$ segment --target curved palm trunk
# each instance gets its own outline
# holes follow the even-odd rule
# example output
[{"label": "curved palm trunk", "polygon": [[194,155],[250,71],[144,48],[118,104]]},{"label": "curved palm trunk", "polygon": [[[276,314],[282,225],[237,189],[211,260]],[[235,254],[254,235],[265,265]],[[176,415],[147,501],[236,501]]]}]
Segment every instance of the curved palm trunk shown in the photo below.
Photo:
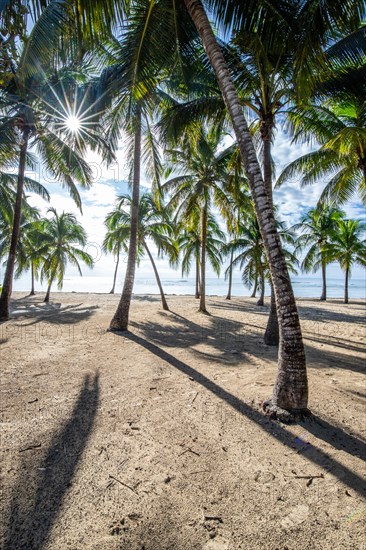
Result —
[{"label": "curved palm trunk", "polygon": [[206,281],[205,275],[206,267],[206,257],[207,235],[208,216],[207,213],[207,204],[205,204],[202,214],[202,226],[201,249],[201,271],[200,294],[200,300],[199,311],[203,313],[208,313],[206,307],[205,285]]},{"label": "curved palm trunk", "polygon": [[131,211],[131,231],[129,245],[127,266],[123,290],[121,298],[115,314],[110,323],[110,329],[118,331],[126,331],[128,327],[129,312],[133,289],[136,265],[137,247],[138,222],[139,202],[140,175],[141,155],[141,113],[138,113],[136,123],[134,142],[133,188]]},{"label": "curved palm trunk", "polygon": [[224,58],[212,30],[206,13],[200,0],[185,0],[185,4],[200,35],[207,54],[213,68],[232,122],[244,167],[248,178],[258,220],[270,268],[275,295],[280,327],[280,340],[278,360],[278,372],[272,395],[272,399],[266,406],[267,410],[274,414],[281,414],[285,411],[307,411],[308,395],[308,390],[305,355],[298,313],[290,279],[275,222],[274,216],[268,198],[248,126],[244,117],[242,106],[239,100]]},{"label": "curved palm trunk", "polygon": [[232,284],[232,276],[233,268],[232,270],[233,255],[234,253],[232,249],[231,253],[230,262],[229,279],[229,283],[228,292],[226,298],[227,300],[231,300]]},{"label": "curved palm trunk", "polygon": [[259,306],[264,306],[264,302],[265,286],[265,280],[263,266],[261,266],[260,276],[259,281],[260,279],[260,296],[258,300],[256,305]]},{"label": "curved palm trunk", "polygon": [[256,275],[254,283],[254,287],[252,293],[250,297],[253,298],[257,297],[256,296],[257,289],[258,285],[258,279]]},{"label": "curved palm trunk", "polygon": [[195,298],[198,299],[200,298],[200,273],[199,258],[197,254],[196,259],[196,277],[195,294]]},{"label": "curved palm trunk", "polygon": [[110,293],[110,294],[114,294],[115,290],[116,281],[118,268],[119,266],[120,254],[120,250],[118,249],[116,265],[114,273],[113,285],[111,290]]},{"label": "curved palm trunk", "polygon": [[348,304],[349,302],[348,288],[349,278],[349,268],[346,268],[345,275],[345,280],[344,297],[344,303]]},{"label": "curved palm trunk", "polygon": [[159,287],[160,294],[162,303],[162,306],[164,310],[169,311],[169,309],[164,293],[160,278],[152,255],[145,241],[144,240],[143,244],[146,251],[148,255],[153,268],[158,287]]},{"label": "curved palm trunk", "polygon": [[51,288],[53,280],[51,279],[48,285],[46,294],[44,300],[45,303],[49,303],[50,297]]},{"label": "curved palm trunk", "polygon": [[[273,121],[270,119],[267,124],[263,125],[262,135],[264,159],[263,169],[264,177],[264,182],[267,192],[270,205],[273,209],[272,171],[271,160],[271,142],[273,126]],[[279,331],[277,311],[275,296],[274,295],[273,284],[271,284],[271,291],[270,310],[266,328],[264,335],[264,344],[272,346],[279,346]]]},{"label": "curved palm trunk", "polygon": [[12,290],[13,278],[16,259],[16,251],[19,238],[23,194],[26,163],[26,158],[29,136],[29,130],[27,127],[23,129],[22,141],[20,150],[20,154],[18,174],[17,188],[15,205],[11,240],[9,253],[0,300],[0,321],[9,320],[9,313],[10,301]]},{"label": "curved palm trunk", "polygon": [[327,297],[326,277],[326,266],[325,262],[322,262],[322,293],[320,299],[320,301],[326,301]]},{"label": "curved palm trunk", "polygon": [[36,295],[35,294],[35,277],[34,268],[34,264],[35,263],[31,262],[31,287],[30,296]]}]

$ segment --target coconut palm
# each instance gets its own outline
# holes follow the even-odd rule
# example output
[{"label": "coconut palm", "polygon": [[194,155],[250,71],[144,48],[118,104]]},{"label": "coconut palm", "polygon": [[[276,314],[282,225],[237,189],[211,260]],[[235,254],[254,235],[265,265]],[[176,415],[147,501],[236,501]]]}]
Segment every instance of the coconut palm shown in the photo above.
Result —
[{"label": "coconut palm", "polygon": [[[169,309],[155,262],[148,243],[148,239],[152,241],[158,249],[158,253],[167,253],[172,263],[176,262],[178,254],[178,250],[175,242],[173,238],[173,228],[167,216],[167,212],[163,209],[161,203],[159,206],[151,193],[145,193],[140,197],[138,212],[137,241],[137,255],[140,260],[146,251],[150,260],[160,292],[163,309],[168,311]],[[113,251],[127,250],[128,246],[132,227],[131,205],[134,199],[129,195],[122,195],[117,198],[117,208],[109,214],[106,219],[106,223],[108,231],[103,243],[103,248],[108,250],[108,246]]]},{"label": "coconut palm", "polygon": [[366,240],[365,238],[366,224],[360,220],[344,219],[340,219],[337,223],[336,231],[331,235],[331,241],[325,247],[325,253],[329,262],[337,261],[345,274],[344,303],[348,303],[349,299],[348,290],[349,278],[351,274],[351,267],[356,264],[366,267]]},{"label": "coconut palm", "polygon": [[87,241],[87,235],[81,224],[77,220],[73,214],[63,212],[59,215],[53,207],[48,210],[52,217],[42,219],[38,224],[36,230],[39,245],[38,252],[39,256],[43,258],[41,269],[41,280],[46,280],[48,284],[46,295],[44,301],[49,302],[52,284],[56,281],[60,290],[63,285],[63,281],[67,266],[69,264],[76,267],[80,275],[82,275],[80,262],[85,263],[89,268],[93,267],[93,259],[91,255],[84,251]]},{"label": "coconut palm", "polygon": [[[192,267],[192,262],[194,262],[195,268],[195,298],[199,300],[201,291],[200,269],[201,265],[201,252],[202,238],[200,227],[199,218],[196,219],[177,227],[177,245],[181,255],[182,276],[189,275]],[[206,249],[207,258],[217,275],[219,276],[223,259],[222,252],[222,248],[225,241],[225,234],[219,227],[213,215],[209,213],[208,218],[208,225]]]},{"label": "coconut palm", "polygon": [[307,250],[301,267],[306,272],[317,272],[321,267],[322,275],[322,292],[319,300],[325,301],[327,297],[326,274],[326,267],[329,262],[327,252],[327,247],[335,232],[337,232],[339,223],[345,215],[343,211],[336,207],[332,206],[319,206],[316,208],[310,209],[302,218],[300,222],[294,225],[292,229],[296,231],[300,230],[301,234],[297,240],[297,250],[300,252]]},{"label": "coconut palm", "polygon": [[206,281],[206,264],[208,229],[209,216],[214,205],[219,209],[222,215],[226,218],[230,217],[232,202],[226,191],[230,183],[230,172],[228,168],[228,159],[231,155],[231,148],[218,153],[218,151],[222,136],[219,128],[213,128],[209,131],[202,127],[196,129],[194,139],[189,133],[183,139],[180,146],[167,152],[170,158],[169,173],[174,169],[178,175],[167,180],[162,187],[163,191],[170,195],[169,206],[176,209],[176,219],[182,225],[195,223],[199,218],[201,245],[200,278],[200,300],[199,311],[207,314],[205,285]]}]

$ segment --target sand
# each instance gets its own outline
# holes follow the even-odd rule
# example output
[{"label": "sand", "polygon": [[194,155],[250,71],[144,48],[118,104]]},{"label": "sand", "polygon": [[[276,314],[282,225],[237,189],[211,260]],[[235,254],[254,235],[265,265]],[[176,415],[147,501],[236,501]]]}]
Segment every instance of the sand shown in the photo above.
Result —
[{"label": "sand", "polygon": [[347,306],[334,299],[325,304],[309,300],[298,300],[309,370],[311,421],[288,426],[264,417],[261,403],[270,396],[276,372],[276,350],[263,344],[262,335],[269,309],[257,307],[254,299],[211,297],[207,299],[210,317],[197,313],[197,301],[192,297],[167,296],[171,312],[162,311],[158,296],[135,297],[131,306],[130,332],[122,336],[105,332],[120,296],[89,294],[53,294],[50,305],[42,304],[42,294],[26,299],[22,293],[14,293],[12,320],[0,326],[2,436],[1,440],[2,502],[2,545],[3,549],[180,550],[313,550],[365,550],[364,462],[366,445],[364,364],[365,356],[363,347],[365,303],[359,299]]}]

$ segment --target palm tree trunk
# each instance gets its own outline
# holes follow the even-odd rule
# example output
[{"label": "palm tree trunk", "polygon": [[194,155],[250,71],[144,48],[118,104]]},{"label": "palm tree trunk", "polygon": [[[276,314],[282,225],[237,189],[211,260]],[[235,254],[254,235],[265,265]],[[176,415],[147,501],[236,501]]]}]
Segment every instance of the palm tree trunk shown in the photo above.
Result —
[{"label": "palm tree trunk", "polygon": [[256,296],[257,289],[258,283],[258,279],[256,275],[254,283],[254,287],[252,293],[250,297],[253,298],[257,297]]},{"label": "palm tree trunk", "polygon": [[31,262],[31,287],[30,296],[36,295],[35,294],[35,279],[34,268],[34,264],[35,263]]},{"label": "palm tree trunk", "polygon": [[196,281],[195,294],[195,298],[198,299],[200,298],[200,270],[199,261],[199,257],[197,254],[196,259]]},{"label": "palm tree trunk", "polygon": [[140,174],[141,162],[141,111],[136,115],[136,123],[134,141],[133,188],[131,210],[131,231],[129,245],[127,266],[123,290],[121,298],[115,314],[110,323],[110,329],[118,331],[126,331],[128,327],[129,312],[133,289],[136,265],[137,248],[138,226],[139,202]]},{"label": "palm tree trunk", "polygon": [[234,252],[232,249],[231,254],[230,260],[229,279],[229,283],[228,292],[226,298],[227,300],[231,300],[232,282],[232,274],[233,270],[232,268],[233,256]]},{"label": "palm tree trunk", "polygon": [[50,297],[51,288],[53,280],[51,279],[48,285],[46,294],[44,300],[45,303],[49,303]]},{"label": "palm tree trunk", "polygon": [[205,285],[206,281],[205,275],[206,261],[207,232],[208,219],[207,206],[207,202],[203,208],[202,217],[202,221],[201,252],[201,272],[200,295],[200,302],[199,311],[203,313],[208,313],[206,307]]},{"label": "palm tree trunk", "polygon": [[151,262],[154,272],[161,296],[162,306],[165,311],[169,311],[169,309],[164,293],[160,278],[152,255],[145,241],[144,240],[143,244]]},{"label": "palm tree trunk", "polygon": [[244,167],[248,178],[257,216],[269,263],[275,295],[280,327],[280,341],[278,359],[278,371],[271,401],[266,404],[266,408],[269,413],[281,416],[285,419],[286,415],[285,411],[307,411],[308,395],[308,388],[305,355],[298,313],[291,283],[275,222],[273,211],[270,205],[248,126],[243,114],[243,109],[238,97],[223,55],[214,35],[206,13],[200,0],[185,0],[185,4],[200,35],[206,52],[213,68],[232,122]]},{"label": "palm tree trunk", "polygon": [[[272,171],[271,158],[271,143],[273,127],[273,121],[271,116],[262,127],[262,136],[264,157],[263,164],[264,183],[266,188],[271,208],[273,209]],[[264,335],[264,344],[272,346],[279,346],[279,329],[277,312],[275,296],[274,295],[273,284],[271,284],[271,291],[270,310],[266,328]]]},{"label": "palm tree trunk", "polygon": [[256,305],[259,306],[264,306],[264,302],[265,286],[265,280],[263,266],[261,266],[260,277],[259,276],[260,284],[260,296],[258,300]]},{"label": "palm tree trunk", "polygon": [[120,250],[118,249],[116,265],[114,273],[113,285],[111,290],[110,293],[110,294],[114,294],[115,290],[116,281],[118,268],[119,266],[120,254]]},{"label": "palm tree trunk", "polygon": [[326,266],[325,262],[322,262],[322,293],[320,299],[320,301],[326,301],[327,297],[326,277]]},{"label": "palm tree trunk", "polygon": [[24,183],[26,163],[26,158],[29,136],[29,128],[24,126],[20,151],[17,188],[11,240],[9,253],[2,289],[0,300],[0,322],[9,319],[9,314],[10,300],[12,291],[13,277],[16,259],[16,251],[19,238],[22,206]]},{"label": "palm tree trunk", "polygon": [[347,304],[349,303],[348,289],[349,277],[349,268],[346,268],[345,275],[345,280],[344,297],[344,303]]}]

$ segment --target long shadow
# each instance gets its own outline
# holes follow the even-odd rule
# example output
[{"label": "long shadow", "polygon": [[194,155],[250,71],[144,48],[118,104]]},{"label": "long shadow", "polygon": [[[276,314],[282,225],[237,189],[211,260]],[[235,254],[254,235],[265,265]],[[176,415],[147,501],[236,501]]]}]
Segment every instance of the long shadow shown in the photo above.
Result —
[{"label": "long shadow", "polygon": [[[289,448],[294,448],[294,435],[283,426],[272,421],[262,414],[187,364],[183,362],[164,350],[133,333],[128,332],[119,334],[138,344],[200,384],[222,400],[226,401],[231,407],[254,422],[262,430]],[[364,495],[366,488],[365,480],[360,476],[312,444],[302,450],[302,454],[310,461],[319,466],[328,470],[350,488],[360,495]],[[330,426],[322,427],[316,417],[316,426],[313,430],[316,436],[330,443],[337,448],[345,449],[339,444],[343,440],[351,447],[349,453],[366,459],[365,444],[362,440],[348,434],[339,427]],[[327,430],[331,427],[333,436],[329,437]],[[307,421],[306,429],[311,426],[313,421]]]},{"label": "long shadow", "polygon": [[[45,455],[37,462],[31,458],[23,463],[21,473],[13,489],[13,496],[10,506],[9,521],[4,550],[39,550],[45,545],[48,536],[61,508],[65,493],[70,485],[77,467],[92,431],[97,411],[99,399],[99,375],[97,374],[91,379],[89,375],[84,376],[84,383],[73,409],[71,416],[54,436]],[[31,476],[34,471],[38,477],[33,480]],[[34,488],[30,489],[31,482],[34,481]]]},{"label": "long shadow", "polygon": [[[22,297],[16,304],[12,303],[11,312],[11,317],[13,321],[22,321],[22,326],[30,326],[41,321],[46,321],[49,323],[66,324],[70,324],[85,320],[92,316],[100,306],[83,306],[82,303],[63,306],[58,302],[52,302],[46,305],[42,301],[28,300]],[[29,322],[23,322],[23,319],[31,321]]]},{"label": "long shadow", "polygon": [[354,355],[350,356],[349,354],[338,351],[326,350],[323,347],[320,351],[317,347],[311,345],[308,339],[306,343],[306,353],[308,366],[317,369],[322,368],[343,369],[359,373],[366,373],[365,358],[360,353],[358,357]]}]

